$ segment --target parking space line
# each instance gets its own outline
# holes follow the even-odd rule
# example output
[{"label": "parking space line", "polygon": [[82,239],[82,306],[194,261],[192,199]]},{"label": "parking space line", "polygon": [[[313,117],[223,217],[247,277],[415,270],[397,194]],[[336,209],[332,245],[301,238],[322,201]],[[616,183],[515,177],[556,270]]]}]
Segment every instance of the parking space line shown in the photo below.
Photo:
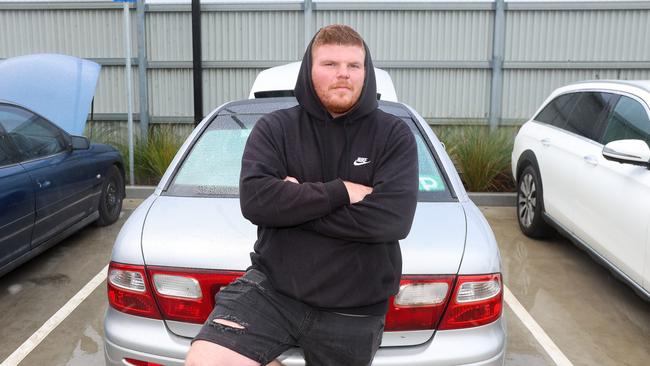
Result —
[{"label": "parking space line", "polygon": [[32,351],[65,319],[107,278],[108,264],[89,282],[62,307],[53,315],[17,349],[6,359],[0,365],[1,366],[13,366],[17,365]]},{"label": "parking space line", "polygon": [[508,288],[504,285],[505,302],[517,316],[540,344],[555,363],[557,366],[574,366],[571,362],[550,338],[543,329],[526,310]]}]

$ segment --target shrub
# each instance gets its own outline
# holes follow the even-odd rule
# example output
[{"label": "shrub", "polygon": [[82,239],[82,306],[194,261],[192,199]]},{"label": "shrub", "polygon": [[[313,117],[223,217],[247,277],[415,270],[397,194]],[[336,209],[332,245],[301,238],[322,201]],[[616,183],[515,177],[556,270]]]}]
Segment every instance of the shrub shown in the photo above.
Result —
[{"label": "shrub", "polygon": [[[134,175],[136,184],[153,185],[157,184],[185,139],[187,131],[176,131],[173,126],[161,125],[154,125],[150,127],[147,141],[145,141],[137,134],[134,139]],[[130,170],[128,144],[128,138],[120,128],[120,126],[114,126],[107,129],[101,129],[97,128],[90,136],[92,141],[111,145],[121,152],[127,174],[127,182],[129,181],[128,176]]]},{"label": "shrub", "polygon": [[484,126],[452,126],[444,128],[436,128],[438,136],[445,144],[447,151],[455,165],[467,190],[475,192],[486,191],[514,191],[514,186],[510,170],[510,163],[513,144],[514,129],[505,127],[492,131]]},{"label": "shrub", "polygon": [[134,164],[136,172],[136,176],[141,183],[146,184],[157,184],[176,154],[184,139],[177,135],[171,127],[161,125],[156,128],[150,130],[146,143],[141,138],[137,138],[134,150]]}]

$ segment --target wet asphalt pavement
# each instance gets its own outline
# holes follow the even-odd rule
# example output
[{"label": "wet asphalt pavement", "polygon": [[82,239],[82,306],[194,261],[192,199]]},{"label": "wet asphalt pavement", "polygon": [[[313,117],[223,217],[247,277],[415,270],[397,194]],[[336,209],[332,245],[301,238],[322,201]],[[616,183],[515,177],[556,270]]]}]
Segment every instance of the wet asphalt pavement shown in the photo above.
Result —
[{"label": "wet asphalt pavement", "polygon": [[[518,229],[514,207],[486,207],[481,208],[495,232],[501,251],[505,285],[574,365],[650,365],[650,303],[645,302],[586,254],[561,237],[538,241],[527,239]],[[126,200],[123,215],[117,223],[106,228],[88,227],[0,279],[0,362],[9,356],[108,263],[113,242],[121,226],[139,201]],[[19,365],[103,365],[102,323],[107,304],[105,282],[87,298],[22,361]],[[507,304],[505,308],[508,330],[506,365],[555,365],[551,358]]]}]

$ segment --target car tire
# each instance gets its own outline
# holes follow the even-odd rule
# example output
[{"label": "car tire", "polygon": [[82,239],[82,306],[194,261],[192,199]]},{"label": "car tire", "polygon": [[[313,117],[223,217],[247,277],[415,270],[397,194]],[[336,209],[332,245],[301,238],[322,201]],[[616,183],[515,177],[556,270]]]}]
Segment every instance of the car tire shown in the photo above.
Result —
[{"label": "car tire", "polygon": [[531,165],[527,165],[521,172],[518,178],[517,197],[517,216],[520,229],[527,236],[534,238],[543,238],[549,236],[553,229],[547,224],[543,217],[543,199],[541,179],[537,170]]},{"label": "car tire", "polygon": [[99,217],[95,223],[98,226],[106,226],[115,222],[119,217],[122,208],[122,204],[124,196],[124,180],[118,168],[114,165],[109,168],[103,183],[98,207]]}]

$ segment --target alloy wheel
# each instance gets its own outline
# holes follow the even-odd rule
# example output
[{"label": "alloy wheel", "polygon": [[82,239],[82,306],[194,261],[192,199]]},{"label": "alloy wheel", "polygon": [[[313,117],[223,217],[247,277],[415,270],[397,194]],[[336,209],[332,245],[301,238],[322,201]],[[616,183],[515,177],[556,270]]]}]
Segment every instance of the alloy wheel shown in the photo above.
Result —
[{"label": "alloy wheel", "polygon": [[523,175],[519,186],[518,199],[518,211],[519,219],[523,226],[530,227],[534,219],[535,211],[537,204],[536,187],[534,177],[530,174]]}]

